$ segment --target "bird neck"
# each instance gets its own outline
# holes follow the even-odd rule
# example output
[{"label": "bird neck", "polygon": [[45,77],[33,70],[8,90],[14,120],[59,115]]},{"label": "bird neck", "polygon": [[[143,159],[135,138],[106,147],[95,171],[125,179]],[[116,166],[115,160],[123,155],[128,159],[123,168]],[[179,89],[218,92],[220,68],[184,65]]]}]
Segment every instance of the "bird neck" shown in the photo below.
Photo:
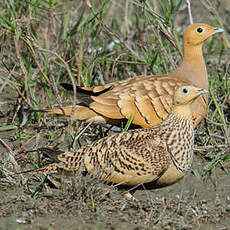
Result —
[{"label": "bird neck", "polygon": [[189,104],[186,104],[182,105],[174,105],[172,109],[172,114],[177,117],[184,120],[192,120],[192,114],[191,105]]},{"label": "bird neck", "polygon": [[[192,115],[190,105],[182,105],[178,106],[174,106],[171,113],[168,116],[162,123],[165,122],[163,131],[159,130],[162,138],[161,139],[167,143],[168,151],[171,158],[171,165],[175,167],[180,171],[184,173],[185,172],[190,169],[192,161],[193,156],[194,134],[194,128],[192,120]],[[161,132],[166,132],[167,135],[161,134]]]},{"label": "bird neck", "polygon": [[208,89],[208,77],[205,62],[203,56],[202,49],[202,45],[194,46],[192,46],[188,44],[184,44],[184,54],[183,61],[179,67],[174,71],[172,75],[175,75],[177,79],[178,78],[184,81],[190,82],[191,84],[201,88]]}]

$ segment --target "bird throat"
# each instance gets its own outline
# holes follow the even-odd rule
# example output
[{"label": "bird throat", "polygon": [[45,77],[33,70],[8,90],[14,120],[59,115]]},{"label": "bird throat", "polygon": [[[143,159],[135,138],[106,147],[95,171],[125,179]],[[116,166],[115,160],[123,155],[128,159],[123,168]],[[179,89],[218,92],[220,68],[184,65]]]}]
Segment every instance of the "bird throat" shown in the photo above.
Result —
[{"label": "bird throat", "polygon": [[202,52],[202,45],[194,46],[185,45],[184,48],[184,54],[183,61],[181,64],[172,74],[183,81],[185,81],[184,80],[189,82],[193,85],[201,88],[208,89],[208,78],[205,61],[204,60]]},{"label": "bird throat", "polygon": [[186,120],[192,120],[192,116],[191,105],[189,104],[183,104],[185,105],[181,104],[183,105],[174,105],[173,109],[172,107],[172,112],[175,116],[176,114],[176,117]]}]

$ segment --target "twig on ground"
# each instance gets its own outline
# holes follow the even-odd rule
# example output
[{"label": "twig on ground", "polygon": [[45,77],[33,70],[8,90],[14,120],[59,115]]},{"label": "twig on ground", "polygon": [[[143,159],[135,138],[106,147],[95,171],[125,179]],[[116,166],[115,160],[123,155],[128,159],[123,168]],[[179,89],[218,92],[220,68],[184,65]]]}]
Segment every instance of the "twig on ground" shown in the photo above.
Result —
[{"label": "twig on ground", "polygon": [[[0,143],[6,151],[8,155],[7,156],[9,160],[9,161],[14,167],[14,168],[18,174],[20,171],[20,167],[16,161],[14,157],[15,154],[14,153],[8,145],[0,138]],[[19,180],[20,178],[19,184],[23,184],[25,180],[23,176],[21,175],[19,175]],[[8,175],[11,173],[7,173]]]}]

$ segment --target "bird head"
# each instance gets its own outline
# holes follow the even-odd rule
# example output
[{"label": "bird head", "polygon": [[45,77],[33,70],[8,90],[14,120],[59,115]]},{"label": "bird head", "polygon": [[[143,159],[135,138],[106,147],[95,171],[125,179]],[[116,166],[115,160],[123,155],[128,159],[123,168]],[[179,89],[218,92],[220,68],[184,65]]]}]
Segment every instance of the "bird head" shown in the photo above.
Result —
[{"label": "bird head", "polygon": [[192,86],[183,86],[178,88],[177,88],[174,94],[174,106],[176,106],[190,104],[198,97],[202,94],[204,94],[208,93],[208,90],[199,88]]},{"label": "bird head", "polygon": [[207,25],[205,24],[198,23],[190,25],[185,31],[184,34],[184,43],[185,45],[196,46],[202,45],[203,42],[212,35],[219,32],[223,32],[224,31],[222,28],[218,28]]}]

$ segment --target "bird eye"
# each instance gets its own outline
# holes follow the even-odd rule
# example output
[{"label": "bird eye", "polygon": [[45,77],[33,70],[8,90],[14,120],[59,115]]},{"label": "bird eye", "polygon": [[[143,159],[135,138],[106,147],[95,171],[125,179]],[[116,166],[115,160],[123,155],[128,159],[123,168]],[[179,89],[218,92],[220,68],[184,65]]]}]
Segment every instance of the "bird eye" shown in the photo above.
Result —
[{"label": "bird eye", "polygon": [[189,93],[189,89],[187,88],[183,88],[182,91],[182,93],[187,94]]},{"label": "bird eye", "polygon": [[200,26],[198,29],[197,27],[197,32],[200,33],[204,32],[203,31],[203,30]]}]

